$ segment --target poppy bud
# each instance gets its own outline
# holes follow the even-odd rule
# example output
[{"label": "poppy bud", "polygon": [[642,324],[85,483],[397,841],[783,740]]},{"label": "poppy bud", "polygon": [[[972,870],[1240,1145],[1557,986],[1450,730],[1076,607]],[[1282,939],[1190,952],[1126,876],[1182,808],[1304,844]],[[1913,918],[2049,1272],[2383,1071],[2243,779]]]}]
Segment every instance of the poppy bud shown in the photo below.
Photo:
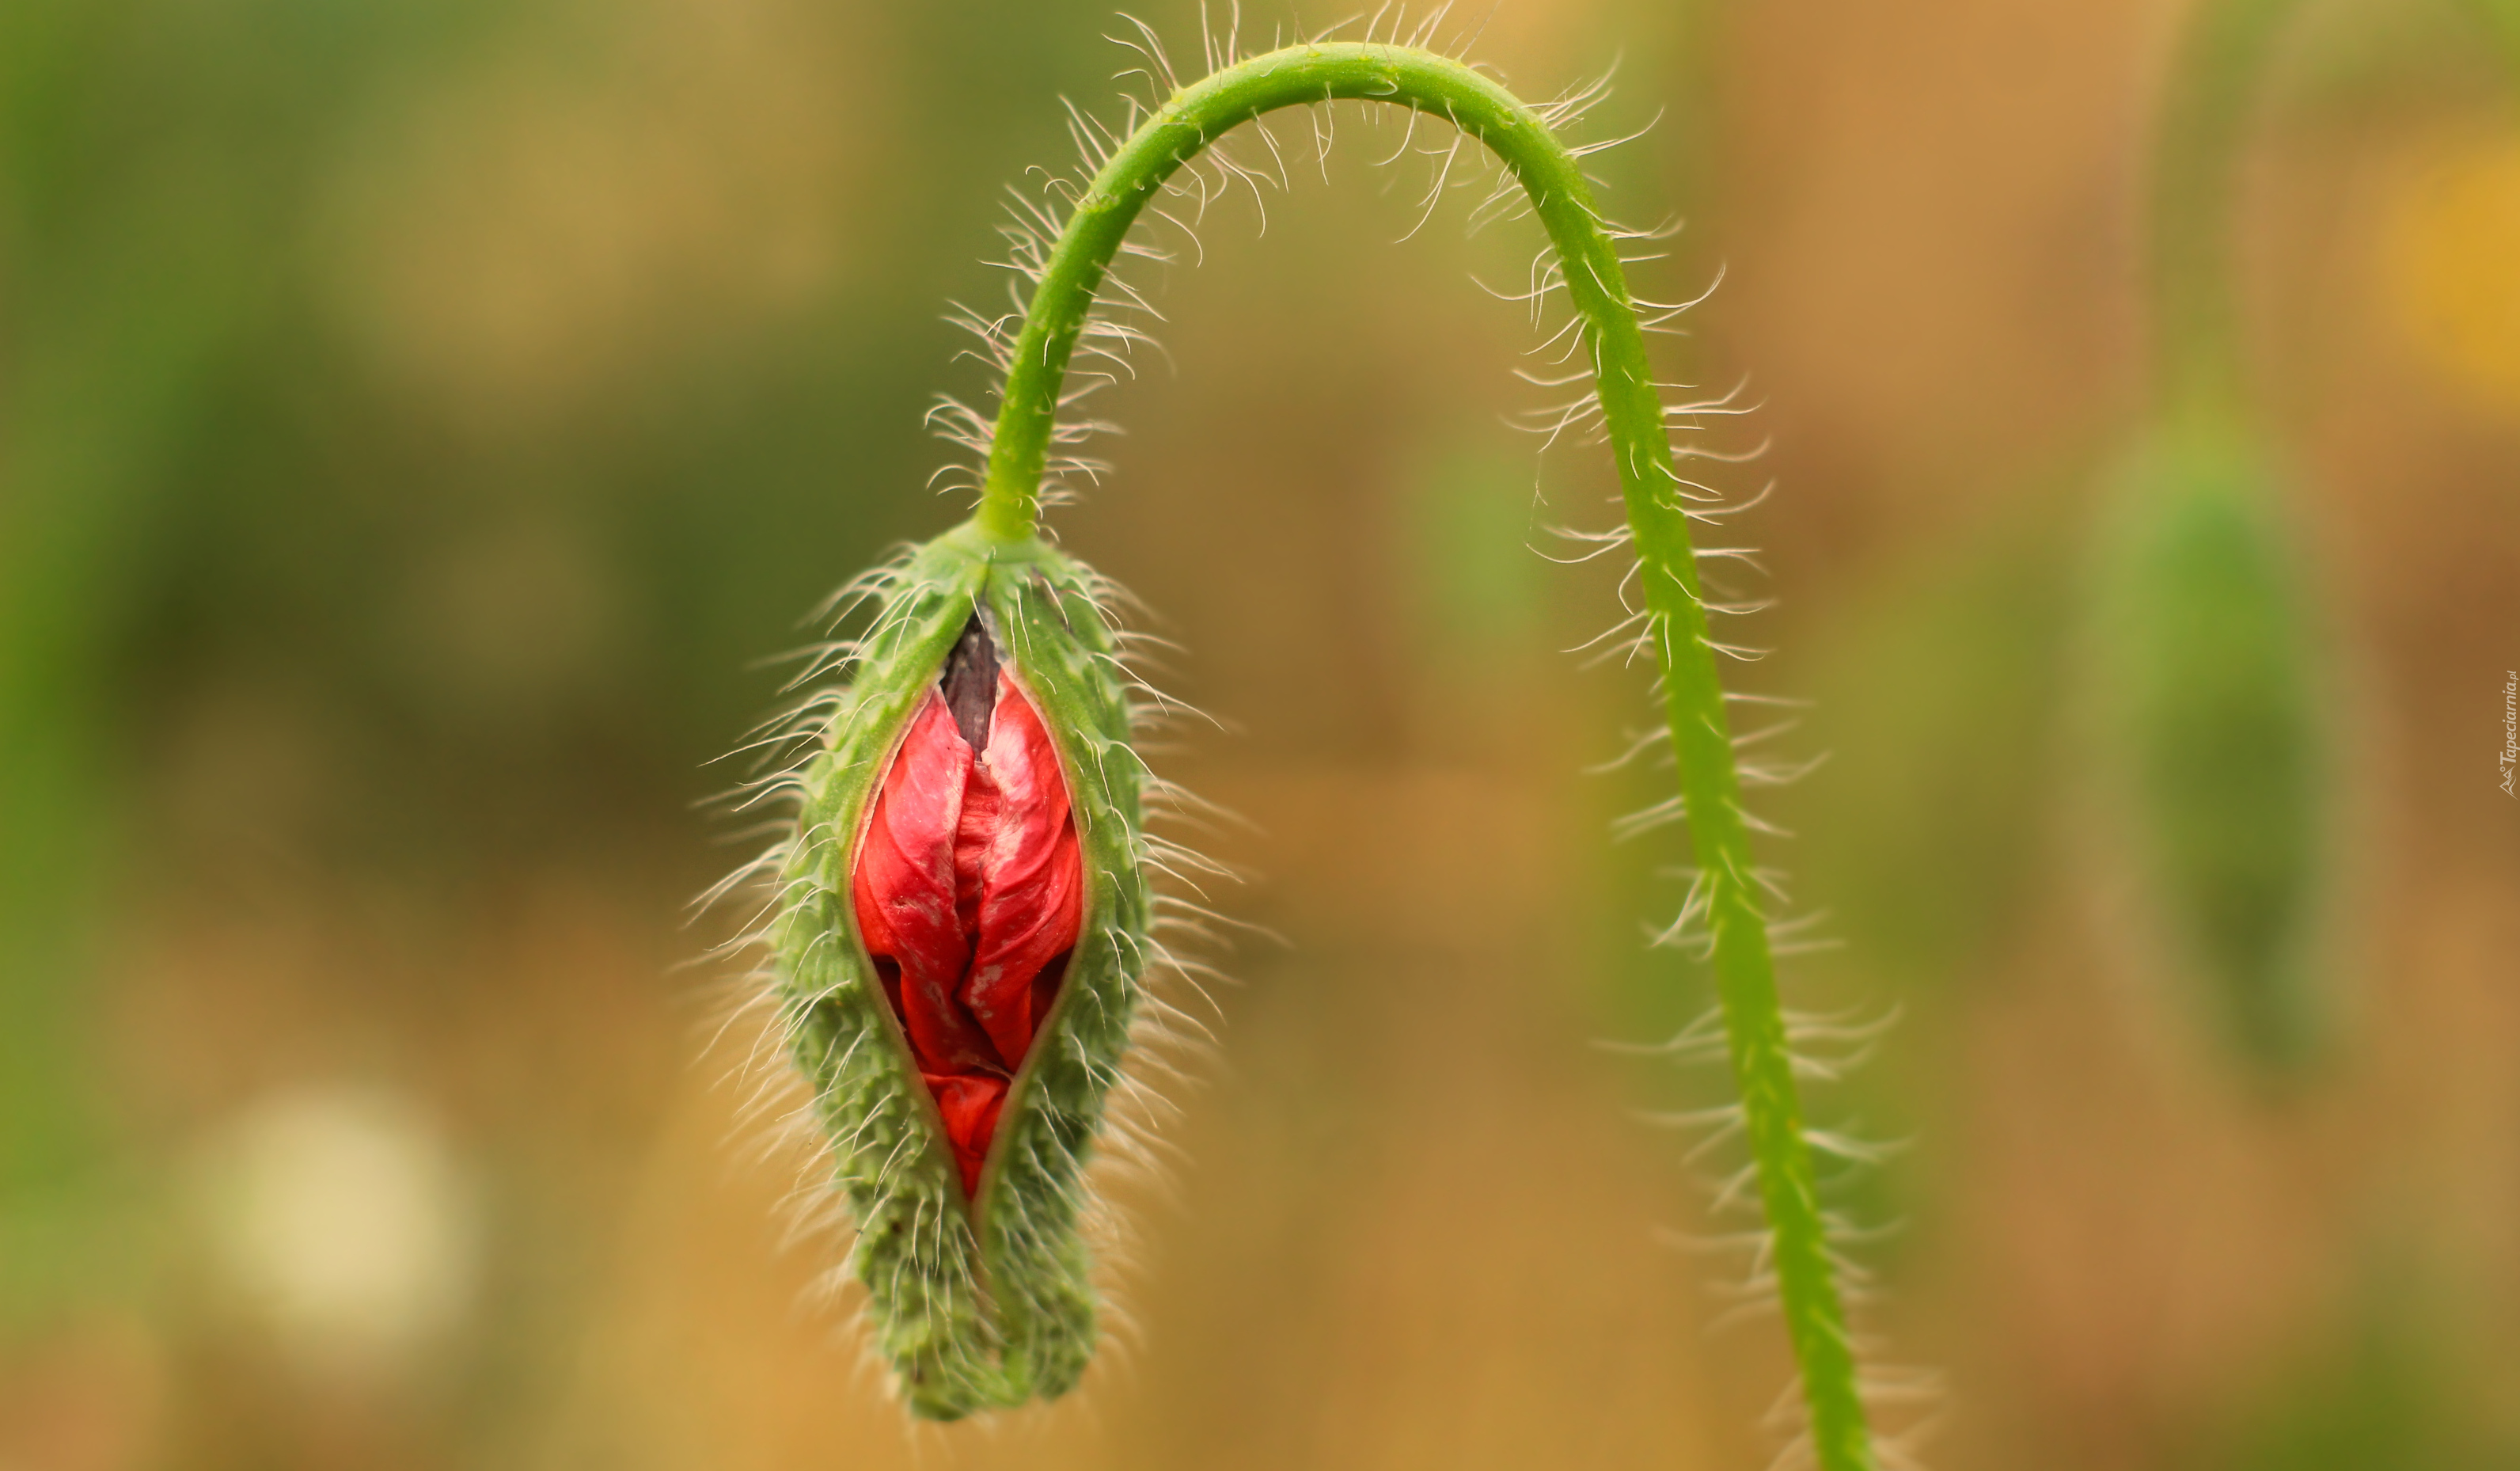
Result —
[{"label": "poppy bud", "polygon": [[1086,1166],[1126,1049],[1148,942],[1139,767],[1128,743],[1130,713],[1092,575],[1042,542],[996,543],[966,528],[917,550],[878,578],[876,613],[850,686],[834,695],[827,745],[803,771],[802,806],[771,939],[790,1050],[809,1082],[858,1235],[851,1259],[877,1339],[913,1412],[940,1420],[1065,1392],[1090,1358],[1098,1335],[1088,1254],[1079,1231]]},{"label": "poppy bud", "polygon": [[2158,430],[2122,472],[2094,578],[2095,712],[2102,715],[2122,830],[2138,861],[2141,889],[2159,917],[2170,972],[2187,983],[2242,1059],[2271,1083],[2300,1073],[2332,1040],[2340,998],[2322,950],[2322,916],[2333,896],[2336,698],[2309,573],[2286,517],[2283,482],[2245,424],[2199,415]]}]

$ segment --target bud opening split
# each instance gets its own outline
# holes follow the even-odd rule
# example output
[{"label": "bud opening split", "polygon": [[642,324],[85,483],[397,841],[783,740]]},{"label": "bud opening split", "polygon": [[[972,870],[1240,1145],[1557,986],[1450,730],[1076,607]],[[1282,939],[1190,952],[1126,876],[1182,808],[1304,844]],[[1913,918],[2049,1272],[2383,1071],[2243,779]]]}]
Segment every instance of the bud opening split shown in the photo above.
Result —
[{"label": "bud opening split", "polygon": [[921,705],[877,795],[852,876],[852,897],[861,937],[945,1125],[967,1199],[974,1199],[1008,1090],[1059,988],[1082,922],[1082,861],[1067,788],[1039,711],[1001,664],[984,620],[973,614],[935,687]]}]

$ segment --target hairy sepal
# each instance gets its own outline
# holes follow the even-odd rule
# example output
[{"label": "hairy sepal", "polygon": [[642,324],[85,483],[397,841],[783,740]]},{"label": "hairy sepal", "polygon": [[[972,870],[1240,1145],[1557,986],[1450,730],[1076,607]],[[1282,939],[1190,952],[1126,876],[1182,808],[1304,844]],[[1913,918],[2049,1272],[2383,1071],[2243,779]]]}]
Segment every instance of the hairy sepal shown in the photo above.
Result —
[{"label": "hairy sepal", "polygon": [[[1088,573],[1038,539],[1002,542],[966,526],[913,551],[888,575],[853,679],[832,717],[827,747],[807,767],[798,832],[773,935],[774,964],[793,1058],[809,1083],[833,1155],[834,1177],[858,1227],[850,1267],[866,1288],[869,1325],[912,1413],[941,1421],[1066,1393],[1082,1374],[1099,1339],[1090,1254],[1083,1233],[1087,1165],[1125,1053],[1147,952],[1148,906],[1142,865],[1141,765],[1128,744],[1130,712],[1112,644]],[[1085,865],[1084,923],[1060,988],[1011,1086],[975,1203],[966,1199],[945,1129],[856,927],[849,880],[871,803],[900,740],[975,608],[987,621],[1010,668],[1045,717],[1067,781]]]}]

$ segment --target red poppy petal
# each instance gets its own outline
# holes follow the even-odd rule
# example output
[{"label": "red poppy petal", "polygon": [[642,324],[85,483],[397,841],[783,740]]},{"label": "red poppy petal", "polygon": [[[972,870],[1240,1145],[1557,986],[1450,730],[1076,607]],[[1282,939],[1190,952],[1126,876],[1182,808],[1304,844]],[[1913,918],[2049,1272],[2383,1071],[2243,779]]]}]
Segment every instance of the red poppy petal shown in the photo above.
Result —
[{"label": "red poppy petal", "polygon": [[1081,928],[1082,863],[1071,825],[1063,825],[1048,865],[1017,889],[992,891],[983,905],[980,942],[966,989],[971,1011],[1004,1054],[1014,1037],[1026,1051],[1056,990],[1036,986],[1047,968],[1074,947]]},{"label": "red poppy petal", "polygon": [[967,1194],[975,1194],[1014,1067],[1028,1050],[1082,928],[1082,858],[1067,788],[1053,742],[1033,702],[1002,671],[985,756],[974,758],[943,698],[932,692],[918,712],[879,789],[853,877],[852,896],[867,949],[875,956],[924,1080],[938,1106]]},{"label": "red poppy petal", "polygon": [[967,939],[976,932],[987,851],[1002,819],[1003,799],[988,762],[981,758],[970,763],[962,797],[961,814],[955,832],[952,852],[956,912]]},{"label": "red poppy petal", "polygon": [[1051,738],[1030,700],[1003,674],[986,758],[974,771],[974,788],[984,779],[996,790],[995,827],[981,858],[973,964],[963,990],[968,1006],[1004,1056],[1019,1064],[1039,1024],[1033,983],[1053,960],[1073,947],[1082,925],[1082,864],[1067,790]]},{"label": "red poppy petal", "polygon": [[932,692],[914,719],[878,796],[853,877],[853,900],[869,953],[888,957],[900,967],[899,1002],[905,1031],[922,1067],[947,1072],[1003,1070],[997,1050],[956,997],[970,955],[969,936],[955,911],[954,841],[972,758],[942,700]]},{"label": "red poppy petal", "polygon": [[923,1074],[924,1080],[935,1097],[957,1164],[967,1197],[975,1197],[979,1180],[1007,1092],[1008,1081],[1004,1077],[952,1074]]}]

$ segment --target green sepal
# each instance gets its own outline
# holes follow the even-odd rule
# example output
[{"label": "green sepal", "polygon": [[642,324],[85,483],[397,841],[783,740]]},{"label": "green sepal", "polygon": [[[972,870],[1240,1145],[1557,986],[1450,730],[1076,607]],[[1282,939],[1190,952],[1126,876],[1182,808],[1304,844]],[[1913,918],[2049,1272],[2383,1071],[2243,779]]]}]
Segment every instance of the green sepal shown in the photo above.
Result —
[{"label": "green sepal", "polygon": [[[1062,1394],[1076,1383],[1098,1343],[1097,1309],[1082,1222],[1087,1166],[1126,1051],[1148,950],[1148,906],[1143,867],[1142,765],[1130,743],[1131,706],[1094,575],[1038,539],[1000,541],[967,525],[908,553],[878,576],[876,613],[848,687],[833,701],[825,749],[805,767],[799,819],[772,933],[774,971],[791,1052],[810,1086],[833,1155],[834,1178],[858,1228],[850,1267],[866,1288],[869,1324],[912,1413],[940,1421]],[[939,1116],[857,932],[849,883],[869,807],[906,728],[976,607],[989,624],[1008,667],[1041,712],[1066,777],[1086,872],[1083,924],[1054,1009],[1042,1025],[1003,1105],[976,1210],[967,1202]]]}]

